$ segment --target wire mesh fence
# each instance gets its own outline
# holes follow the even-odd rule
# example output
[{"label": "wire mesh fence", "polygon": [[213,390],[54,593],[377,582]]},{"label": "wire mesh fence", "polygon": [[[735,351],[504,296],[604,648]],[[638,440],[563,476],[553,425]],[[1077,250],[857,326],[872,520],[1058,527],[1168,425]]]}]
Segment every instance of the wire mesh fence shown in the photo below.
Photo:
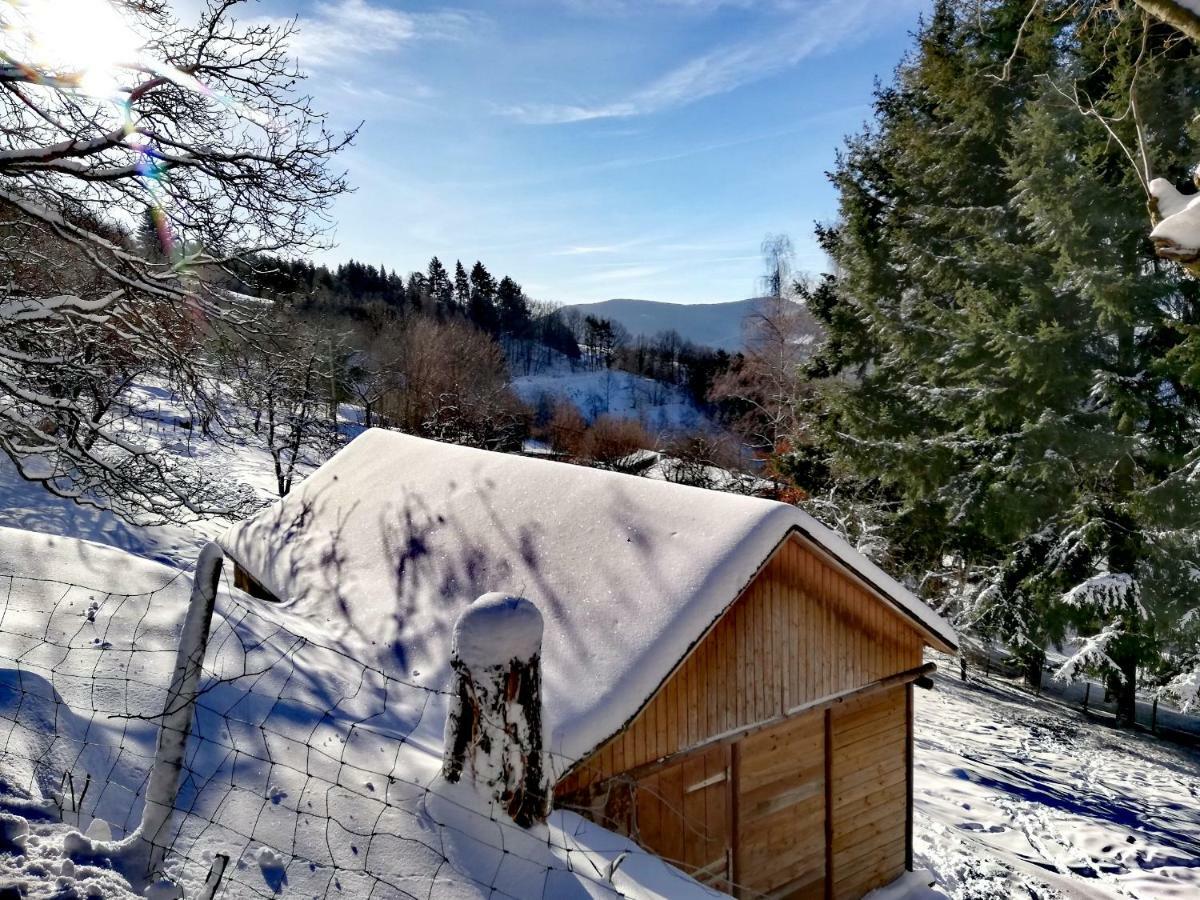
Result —
[{"label": "wire mesh fence", "polygon": [[[1011,683],[1018,683],[1042,697],[1075,709],[1092,718],[1111,723],[1115,721],[1117,714],[1117,700],[1100,679],[1084,677],[1071,680],[1057,678],[1053,665],[1045,665],[1039,674],[1032,678],[1020,662],[1000,645],[968,639],[955,662],[947,659],[946,669],[962,678],[1001,679]],[[1200,746],[1200,717],[1194,712],[1184,712],[1172,703],[1170,697],[1164,699],[1152,689],[1137,694],[1133,727],[1185,746]]]},{"label": "wire mesh fence", "polygon": [[[672,896],[698,890],[694,882],[629,841],[561,810],[545,826],[524,830],[466,786],[439,779],[446,694],[366,664],[289,618],[286,611],[243,595],[226,582],[218,599],[170,826],[156,838],[165,850],[165,870],[193,896],[424,897],[458,896],[527,897],[624,896],[631,879],[658,879],[657,890]],[[191,581],[180,573],[150,590],[130,594],[52,578],[0,576],[0,807],[35,822],[118,838],[134,833],[141,821]]]}]

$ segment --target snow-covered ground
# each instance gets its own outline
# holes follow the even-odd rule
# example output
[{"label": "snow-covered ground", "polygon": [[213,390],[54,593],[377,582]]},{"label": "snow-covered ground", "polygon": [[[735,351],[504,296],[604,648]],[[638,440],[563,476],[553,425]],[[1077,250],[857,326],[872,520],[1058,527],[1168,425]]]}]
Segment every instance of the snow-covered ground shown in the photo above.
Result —
[{"label": "snow-covered ground", "polygon": [[[439,765],[441,699],[413,701],[405,687],[321,646],[324,636],[227,588],[221,596],[208,665],[210,683],[193,741],[175,864],[195,886],[220,853],[230,854],[229,896],[313,895],[390,896],[401,890],[426,896],[480,896],[493,886],[509,896],[679,895],[680,877],[627,843],[575,817],[558,816],[530,842],[475,810],[452,791],[430,791]],[[9,821],[0,823],[0,885],[24,882],[35,896],[120,896],[120,882],[104,868],[62,865],[61,833],[101,817],[119,837],[136,822],[154,741],[153,722],[135,717],[159,711],[188,589],[187,569],[205,538],[224,529],[226,522],[143,529],[48,496],[0,461],[0,525],[91,539],[170,566],[75,542],[6,532],[0,551],[0,767],[7,808],[32,822],[28,837]],[[1018,897],[1200,898],[1200,754],[1150,737],[1112,730],[1045,696],[1038,700],[999,678],[959,682],[954,662],[943,660],[934,691],[917,691],[916,862],[934,872],[941,889],[960,900]],[[260,449],[206,443],[172,424],[168,400],[150,387],[141,402],[162,436],[270,497],[270,457]],[[71,803],[66,771],[78,773]],[[94,776],[81,800],[85,771]]]},{"label": "snow-covered ground", "polygon": [[680,388],[614,368],[589,371],[558,368],[545,373],[518,377],[513,380],[514,390],[523,401],[535,407],[545,399],[550,401],[565,400],[575,405],[589,422],[602,415],[640,420],[650,432],[677,432],[711,427],[707,418]]},{"label": "snow-covered ground", "polygon": [[[204,543],[222,533],[232,522],[222,518],[192,521],[186,524],[133,525],[106,511],[79,505],[49,493],[39,484],[24,480],[8,457],[0,453],[0,525],[89,540],[115,547],[169,565],[190,567]],[[128,397],[131,415],[125,424],[138,442],[151,447],[164,447],[182,458],[202,466],[228,482],[247,486],[262,505],[278,499],[272,461],[268,450],[250,435],[212,437],[183,426],[192,416],[162,383],[149,379],[131,387]],[[360,409],[344,404],[339,408],[339,429],[346,440],[362,431]],[[300,477],[311,471],[321,460],[303,460],[298,467]]]},{"label": "snow-covered ground", "polygon": [[[777,486],[775,482],[743,472],[733,471],[713,465],[687,462],[660,451],[642,449],[617,462],[615,467],[619,471],[636,474],[649,479],[687,484],[725,492],[762,497],[771,497]],[[526,449],[522,450],[528,455],[538,455]]]},{"label": "snow-covered ground", "polygon": [[[220,853],[230,856],[224,896],[429,896],[480,897],[682,896],[696,889],[671,868],[576,816],[557,812],[548,826],[526,833],[487,813],[486,801],[438,780],[444,698],[366,667],[331,648],[287,610],[250,600],[226,585],[221,592],[184,789],[178,807],[172,871],[194,892]],[[916,694],[915,862],[934,873],[940,890],[963,900],[1014,898],[1187,898],[1200,896],[1200,755],[1150,737],[1111,730],[1045,698],[1039,700],[999,679],[970,681],[938,674],[933,691]],[[61,840],[70,826],[124,835],[137,823],[156,730],[150,716],[160,707],[190,583],[186,574],[95,545],[0,529],[0,808],[29,822],[29,834],[11,818],[0,822],[0,884],[24,884],[33,896],[129,897],[126,885],[103,867],[64,862]],[[929,896],[914,878],[905,897]]]},{"label": "snow-covered ground", "polygon": [[[519,898],[534,897],[700,897],[713,895],[656,857],[569,812],[556,811],[546,824],[521,830],[470,784],[449,785],[440,776],[445,694],[370,667],[325,643],[326,634],[286,608],[251,599],[226,583],[219,592],[193,730],[169,839],[166,871],[193,898],[221,855],[229,856],[220,896]],[[67,861],[63,840],[72,827],[122,839],[140,820],[156,733],[155,716],[162,710],[190,587],[188,574],[94,544],[0,528],[0,886],[24,886],[32,895],[128,897],[129,887],[99,866]]]},{"label": "snow-covered ground", "polygon": [[916,692],[915,856],[918,865],[935,870],[941,887],[960,900],[1000,898],[1200,898],[1200,753],[1145,735],[1116,730],[1086,719],[1081,713],[1044,696],[1039,699],[1001,679],[974,678],[965,684],[949,673],[957,667],[939,659],[945,673],[935,676],[935,690]]}]

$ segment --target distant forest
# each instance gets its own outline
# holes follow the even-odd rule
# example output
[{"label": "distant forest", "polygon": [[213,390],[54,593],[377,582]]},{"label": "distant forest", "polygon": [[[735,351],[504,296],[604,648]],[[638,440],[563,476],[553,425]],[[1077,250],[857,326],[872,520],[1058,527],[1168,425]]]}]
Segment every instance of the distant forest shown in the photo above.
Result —
[{"label": "distant forest", "polygon": [[280,302],[302,318],[331,324],[340,321],[352,324],[372,340],[394,323],[409,317],[426,317],[438,322],[464,322],[501,344],[514,376],[537,373],[564,361],[571,366],[618,369],[682,388],[698,408],[719,416],[721,402],[712,397],[713,385],[722,374],[737,366],[741,355],[692,344],[670,330],[651,337],[632,336],[620,323],[601,317],[579,314],[567,306],[531,299],[516,280],[507,274],[497,279],[480,260],[468,269],[458,260],[451,271],[435,255],[424,271],[412,271],[406,278],[397,271],[352,259],[333,268],[305,261],[258,257],[238,291]]},{"label": "distant forest", "polygon": [[[333,267],[259,255],[230,287],[243,295],[271,301],[270,341],[243,342],[227,347],[225,370],[240,387],[246,408],[269,408],[277,424],[253,422],[255,433],[286,434],[291,445],[279,456],[290,461],[327,441],[337,402],[348,402],[362,409],[365,425],[385,425],[435,439],[512,451],[532,437],[563,459],[618,469],[638,459],[638,450],[662,450],[695,464],[688,471],[707,477],[708,467],[743,470],[752,466],[760,416],[753,398],[744,393],[747,356],[692,344],[673,331],[634,337],[618,322],[529,297],[514,277],[495,277],[480,260],[468,268],[459,260],[449,268],[434,256],[424,271],[401,273],[353,259]],[[546,399],[530,408],[512,389],[512,378],[528,375],[563,375],[581,371],[623,371],[675,389],[676,393],[655,387],[646,393],[650,407],[682,394],[714,424],[685,433],[649,433],[641,421],[617,414],[588,417],[567,400]],[[280,494],[291,488],[290,468],[279,475]]]}]

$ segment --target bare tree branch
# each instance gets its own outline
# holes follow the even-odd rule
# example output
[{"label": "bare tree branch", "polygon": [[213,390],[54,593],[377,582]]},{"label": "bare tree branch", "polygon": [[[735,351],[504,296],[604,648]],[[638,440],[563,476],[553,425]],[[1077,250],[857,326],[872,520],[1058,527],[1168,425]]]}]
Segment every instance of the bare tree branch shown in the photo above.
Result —
[{"label": "bare tree branch", "polygon": [[257,314],[224,287],[244,282],[261,252],[305,253],[327,246],[330,202],[348,189],[344,174],[329,169],[332,158],[355,134],[332,132],[301,89],[302,78],[286,52],[295,25],[242,25],[231,14],[241,0],[208,0],[195,24],[176,21],[166,0],[113,0],[141,44],[131,58],[115,57],[106,64],[114,86],[105,92],[89,89],[92,73],[78,59],[43,56],[31,11],[52,0],[0,5],[0,450],[14,460],[22,475],[61,495],[147,521],[180,520],[213,512],[234,514],[247,497],[145,436],[129,390],[138,378],[156,378],[170,384],[198,428],[214,423],[220,406],[219,380],[202,347],[215,330],[246,325]]}]

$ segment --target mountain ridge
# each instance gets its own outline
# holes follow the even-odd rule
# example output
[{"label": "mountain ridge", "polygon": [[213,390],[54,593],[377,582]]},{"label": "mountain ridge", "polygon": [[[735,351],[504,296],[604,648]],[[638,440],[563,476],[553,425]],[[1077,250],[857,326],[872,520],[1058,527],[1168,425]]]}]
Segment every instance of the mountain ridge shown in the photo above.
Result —
[{"label": "mountain ridge", "polygon": [[744,348],[743,323],[746,317],[754,313],[763,298],[751,298],[735,301],[689,304],[628,298],[615,298],[609,300],[569,305],[566,310],[579,310],[582,314],[599,316],[620,323],[634,336],[652,337],[663,331],[674,330],[685,339],[694,343],[734,352]]}]

